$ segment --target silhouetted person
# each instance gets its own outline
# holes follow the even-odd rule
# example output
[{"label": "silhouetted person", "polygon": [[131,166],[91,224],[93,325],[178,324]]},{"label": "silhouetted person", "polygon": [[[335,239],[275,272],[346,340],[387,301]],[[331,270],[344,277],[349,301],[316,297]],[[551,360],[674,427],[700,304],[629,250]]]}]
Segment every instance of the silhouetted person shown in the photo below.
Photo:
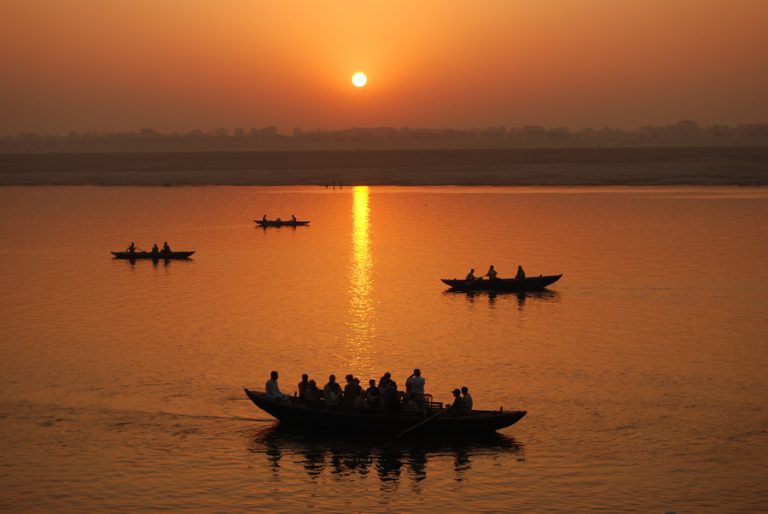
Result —
[{"label": "silhouetted person", "polygon": [[458,389],[453,389],[452,393],[454,397],[454,400],[452,404],[448,409],[449,413],[453,415],[464,415],[469,412],[466,401],[465,399],[461,397],[461,391]]},{"label": "silhouetted person", "polygon": [[369,386],[366,390],[366,397],[368,402],[371,407],[377,407],[379,404],[379,389],[374,379],[369,379]]},{"label": "silhouetted person", "polygon": [[171,250],[167,242],[168,241],[164,242],[163,249],[162,251],[165,253],[171,253]]},{"label": "silhouetted person", "polygon": [[134,242],[131,242],[127,250],[131,257],[133,257],[135,253],[135,247]]},{"label": "silhouetted person", "polygon": [[497,277],[497,273],[493,265],[490,265],[490,267],[486,275],[490,280],[495,280]]},{"label": "silhouetted person", "polygon": [[379,400],[382,410],[386,410],[388,403],[389,397],[387,394],[387,388],[391,380],[391,376],[390,372],[386,372],[379,381]]},{"label": "silhouetted person", "polygon": [[315,380],[309,380],[305,393],[305,401],[309,403],[318,403],[322,396],[322,392],[317,386]]},{"label": "silhouetted person", "polygon": [[156,243],[153,246],[152,251],[152,255],[156,258],[159,253],[159,249]]},{"label": "silhouetted person", "polygon": [[516,276],[516,279],[519,280],[524,280],[526,277],[525,273],[521,265],[518,265]]},{"label": "silhouetted person", "polygon": [[414,401],[419,411],[426,412],[426,407],[424,394],[425,390],[425,380],[421,375],[421,370],[417,368],[413,370],[413,374],[406,380],[406,388],[410,394],[410,398]]},{"label": "silhouetted person", "polygon": [[466,386],[461,387],[461,392],[465,401],[468,410],[471,411],[473,408],[473,399]]},{"label": "silhouetted person", "polygon": [[344,405],[348,407],[353,407],[356,399],[360,395],[361,389],[359,384],[355,381],[354,377],[349,373],[346,377],[346,383],[344,390]]},{"label": "silhouetted person", "polygon": [[265,222],[268,221],[267,216],[268,215],[264,214],[262,220],[263,221]]},{"label": "silhouetted person", "polygon": [[336,381],[335,375],[331,374],[328,382],[323,389],[323,396],[325,400],[325,404],[329,406],[333,406],[338,404],[341,399],[341,387]]},{"label": "silhouetted person", "polygon": [[265,389],[267,390],[265,395],[267,398],[281,400],[287,400],[288,396],[281,393],[277,382],[278,378],[278,372],[273,370],[270,374],[270,379],[266,383]]},{"label": "silhouetted person", "polygon": [[291,216],[291,220],[292,222],[296,222],[297,220],[295,216],[295,215],[292,214]]},{"label": "silhouetted person", "polygon": [[302,374],[302,380],[298,384],[298,397],[301,399],[305,399],[306,393],[309,383],[308,374]]},{"label": "silhouetted person", "polygon": [[465,280],[468,281],[472,281],[476,280],[476,278],[474,274],[474,268],[472,268],[468,274],[466,276]]}]

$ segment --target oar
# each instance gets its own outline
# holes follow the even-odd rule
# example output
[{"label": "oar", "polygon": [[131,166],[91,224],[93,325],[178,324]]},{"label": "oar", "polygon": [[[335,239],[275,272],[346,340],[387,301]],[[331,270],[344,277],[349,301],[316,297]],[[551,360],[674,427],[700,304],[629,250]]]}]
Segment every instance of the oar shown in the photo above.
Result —
[{"label": "oar", "polygon": [[430,416],[418,423],[410,427],[394,436],[393,439],[397,439],[410,432],[424,425],[439,415],[445,412],[448,409],[443,409]]}]

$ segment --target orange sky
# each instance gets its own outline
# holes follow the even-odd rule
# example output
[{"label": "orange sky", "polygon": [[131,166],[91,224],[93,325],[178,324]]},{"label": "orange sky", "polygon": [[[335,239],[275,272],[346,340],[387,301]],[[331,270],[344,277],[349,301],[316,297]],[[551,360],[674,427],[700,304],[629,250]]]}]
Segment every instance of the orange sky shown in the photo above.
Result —
[{"label": "orange sky", "polygon": [[[491,125],[600,126],[634,127],[693,119],[705,124],[768,121],[768,0],[563,0],[403,1],[113,0],[3,0],[0,4],[0,133],[136,130],[147,126],[163,131],[276,125],[285,133],[294,127],[335,129],[353,126],[482,127]],[[369,85],[360,91],[352,87],[350,77],[357,69],[368,73]]]}]

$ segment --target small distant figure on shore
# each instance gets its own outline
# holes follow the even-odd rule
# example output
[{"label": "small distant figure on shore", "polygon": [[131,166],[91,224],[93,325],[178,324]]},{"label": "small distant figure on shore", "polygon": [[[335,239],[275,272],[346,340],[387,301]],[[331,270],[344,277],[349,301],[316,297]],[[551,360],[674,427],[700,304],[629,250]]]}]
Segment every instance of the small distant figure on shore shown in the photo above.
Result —
[{"label": "small distant figure on shore", "polygon": [[524,280],[526,277],[525,273],[521,265],[518,265],[516,276],[516,279],[519,280]]},{"label": "small distant figure on shore", "polygon": [[495,269],[494,270],[494,265],[490,265],[490,267],[486,275],[490,280],[495,280],[497,277],[497,273]]},{"label": "small distant figure on shore", "polygon": [[271,371],[270,375],[270,379],[266,383],[266,397],[283,401],[290,399],[287,395],[282,394],[277,383],[278,379],[278,371]]},{"label": "small distant figure on shore", "polygon": [[171,253],[171,250],[169,246],[167,240],[163,245],[163,250],[161,250],[165,253]]},{"label": "small distant figure on shore", "polygon": [[468,281],[472,281],[476,280],[476,278],[474,274],[475,269],[473,267],[466,276],[465,280]]}]

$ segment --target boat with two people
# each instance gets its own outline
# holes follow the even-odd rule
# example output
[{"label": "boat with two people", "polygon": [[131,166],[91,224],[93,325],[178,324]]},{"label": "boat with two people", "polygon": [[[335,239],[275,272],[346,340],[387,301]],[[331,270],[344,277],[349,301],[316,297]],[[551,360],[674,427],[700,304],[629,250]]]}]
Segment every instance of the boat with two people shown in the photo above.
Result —
[{"label": "boat with two people", "polygon": [[295,215],[291,215],[290,219],[283,220],[279,217],[273,220],[268,219],[266,214],[259,220],[253,220],[256,224],[263,228],[272,227],[284,227],[282,226],[292,227],[305,226],[309,225],[310,221],[306,220],[298,220]]},{"label": "boat with two people", "polygon": [[155,261],[164,260],[180,260],[189,259],[196,251],[172,251],[167,242],[165,242],[162,249],[158,248],[158,244],[154,244],[151,251],[147,251],[137,248],[133,241],[128,248],[124,251],[111,252],[115,259],[136,260],[151,260]]}]

